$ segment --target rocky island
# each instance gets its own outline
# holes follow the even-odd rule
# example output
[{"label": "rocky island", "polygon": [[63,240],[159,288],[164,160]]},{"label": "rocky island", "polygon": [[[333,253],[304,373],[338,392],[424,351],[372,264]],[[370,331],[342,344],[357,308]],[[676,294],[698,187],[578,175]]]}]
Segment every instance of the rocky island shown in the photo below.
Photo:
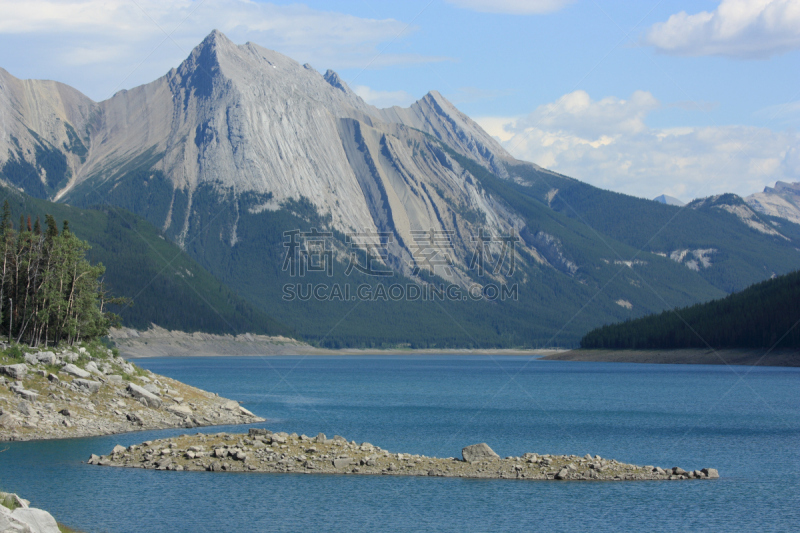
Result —
[{"label": "rocky island", "polygon": [[0,363],[0,441],[14,441],[94,436],[142,430],[251,423],[265,420],[244,409],[236,402],[151,372],[132,364],[102,345],[96,344],[52,351],[23,350],[21,346],[10,347],[1,344]]},{"label": "rocky island", "polygon": [[87,462],[94,465],[181,471],[248,472],[424,476],[542,480],[664,480],[715,479],[719,477],[717,470],[710,468],[688,471],[678,467],[637,466],[595,456],[555,455],[527,453],[519,457],[501,458],[485,443],[468,446],[462,450],[462,458],[441,458],[390,452],[366,442],[359,444],[339,436],[328,438],[323,434],[312,437],[294,434],[276,433],[260,428],[251,428],[248,434],[197,434],[146,442],[126,448],[118,444],[107,456],[92,455]]}]

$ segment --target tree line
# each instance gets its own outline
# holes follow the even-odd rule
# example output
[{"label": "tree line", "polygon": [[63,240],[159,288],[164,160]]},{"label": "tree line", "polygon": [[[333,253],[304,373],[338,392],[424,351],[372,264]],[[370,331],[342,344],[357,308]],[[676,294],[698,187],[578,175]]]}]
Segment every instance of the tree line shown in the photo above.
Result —
[{"label": "tree line", "polygon": [[10,206],[6,200],[0,221],[0,309],[0,333],[10,341],[25,342],[32,346],[55,345],[64,342],[69,344],[106,335],[110,327],[118,323],[118,317],[104,308],[110,303],[125,304],[124,299],[109,298],[101,281],[105,270],[102,264],[93,265],[84,257],[90,246],[70,232],[68,221],[64,219],[61,232],[54,217],[46,214],[43,228],[39,218],[32,222],[31,217],[20,216],[18,229],[14,227]]},{"label": "tree line", "polygon": [[725,298],[677,310],[601,327],[586,334],[581,341],[581,349],[668,349],[693,348],[800,348],[800,271],[756,284],[739,293],[732,294]]}]

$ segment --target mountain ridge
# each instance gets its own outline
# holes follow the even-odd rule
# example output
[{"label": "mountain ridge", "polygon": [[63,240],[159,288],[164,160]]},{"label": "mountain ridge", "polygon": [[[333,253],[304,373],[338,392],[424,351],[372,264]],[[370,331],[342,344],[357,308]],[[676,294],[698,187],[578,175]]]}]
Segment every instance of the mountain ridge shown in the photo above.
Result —
[{"label": "mountain ridge", "polygon": [[[254,44],[237,45],[215,30],[181,64],[153,82],[117,93],[103,102],[75,106],[73,130],[81,133],[80,144],[53,144],[69,134],[66,124],[46,141],[47,136],[25,128],[22,115],[3,133],[25,135],[29,150],[10,143],[7,155],[0,152],[0,173],[8,183],[78,207],[110,203],[145,218],[207,270],[255,306],[314,341],[361,345],[469,345],[538,346],[547,342],[574,343],[589,327],[712,298],[799,266],[800,227],[757,214],[742,199],[728,195],[678,208],[602,190],[510,156],[497,142],[435,90],[407,108],[377,109],[360,99],[334,71],[321,72]],[[441,283],[465,287],[496,284],[519,286],[519,302],[442,303],[443,308],[413,302],[369,303],[355,309],[344,302],[282,301],[281,287],[298,281],[282,269],[286,231],[325,231],[336,268],[344,270],[355,254],[370,253],[377,264],[389,267],[398,282],[424,286]],[[514,273],[491,269],[480,275],[475,267],[476,247],[486,245],[490,259],[505,253],[500,236],[518,236],[512,251],[517,269]],[[71,164],[69,178],[48,189],[43,161],[34,155],[37,142]],[[337,283],[385,284],[371,276],[348,277],[333,273]],[[444,247],[426,252],[420,233],[446,238]],[[379,245],[352,244],[350,236],[361,233],[380,237]],[[49,114],[67,113],[56,104]],[[304,281],[332,282],[313,276]],[[56,100],[44,98],[42,110]],[[12,109],[0,108],[10,118]]]}]

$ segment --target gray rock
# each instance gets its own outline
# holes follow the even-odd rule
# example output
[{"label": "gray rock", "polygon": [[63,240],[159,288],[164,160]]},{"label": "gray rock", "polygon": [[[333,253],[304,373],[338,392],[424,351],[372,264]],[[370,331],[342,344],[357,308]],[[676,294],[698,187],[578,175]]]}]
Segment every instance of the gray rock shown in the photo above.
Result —
[{"label": "gray rock", "polygon": [[480,443],[462,448],[462,454],[463,460],[471,463],[486,460],[498,459],[500,457],[485,443]]},{"label": "gray rock", "polygon": [[24,356],[24,360],[26,364],[31,365],[35,365],[39,363],[38,359],[36,354],[25,354]]},{"label": "gray rock", "polygon": [[717,469],[709,468],[704,468],[700,471],[709,479],[717,479],[720,477]]},{"label": "gray rock", "polygon": [[333,466],[338,469],[346,467],[352,464],[352,460],[349,458],[339,458],[337,459],[333,459],[332,462]]},{"label": "gray rock", "polygon": [[155,408],[160,408],[162,403],[159,398],[144,388],[129,382],[127,389],[131,396],[139,400],[143,400],[148,407]]},{"label": "gray rock", "polygon": [[160,396],[162,395],[161,391],[157,385],[150,383],[146,384],[143,388],[152,394],[156,396]]},{"label": "gray rock", "polygon": [[33,533],[59,533],[60,531],[56,521],[52,515],[44,510],[32,508],[20,508],[15,510],[11,513],[11,517],[28,525]]},{"label": "gray rock", "polygon": [[79,357],[78,355],[72,352],[65,352],[62,358],[69,363],[73,363],[77,361]]},{"label": "gray rock", "polygon": [[0,367],[0,372],[9,376],[14,379],[23,379],[27,373],[28,369],[27,365],[23,363],[1,366]]},{"label": "gray rock", "polygon": [[16,417],[9,413],[5,413],[0,416],[0,427],[8,429],[14,429],[18,424],[20,420]]},{"label": "gray rock", "polygon": [[120,453],[124,453],[126,450],[125,446],[117,445],[112,449],[112,455],[115,455]]},{"label": "gray rock", "polygon": [[24,399],[28,401],[36,401],[39,396],[37,392],[24,389],[23,387],[17,386],[12,386],[11,389],[14,393],[18,395]]},{"label": "gray rock", "polygon": [[168,406],[164,409],[182,418],[189,419],[192,415],[192,410],[189,406],[175,405]]},{"label": "gray rock", "polygon": [[90,361],[90,362],[86,364],[85,369],[86,367],[86,370],[95,375],[102,376],[103,372],[99,369],[94,361]]},{"label": "gray rock", "polygon": [[318,443],[322,443],[323,444],[326,442],[327,438],[325,434],[323,433],[317,433],[319,434],[315,437],[315,441]]},{"label": "gray rock", "polygon": [[27,401],[21,401],[17,408],[18,411],[25,416],[29,416],[34,415],[35,411],[32,405]]},{"label": "gray rock", "polygon": [[257,417],[253,413],[243,407],[239,406],[238,409],[240,413],[241,414],[248,417]]},{"label": "gray rock", "polygon": [[91,454],[89,459],[87,462],[87,463],[92,465],[97,464],[99,464],[100,460],[100,457],[94,454]]},{"label": "gray rock", "polygon": [[672,469],[672,473],[675,475],[683,475],[687,473],[685,470],[679,467],[673,467]]},{"label": "gray rock", "polygon": [[73,384],[77,385],[77,386],[85,389],[92,393],[97,393],[100,389],[102,384],[100,382],[91,380],[77,378],[73,380]]},{"label": "gray rock", "polygon": [[55,383],[59,383],[60,381],[60,379],[54,374],[50,373],[47,377],[50,382]]},{"label": "gray rock", "polygon": [[37,359],[39,363],[52,365],[56,364],[57,359],[54,353],[49,351],[41,352],[36,354]]},{"label": "gray rock", "polygon": [[86,379],[91,377],[90,373],[78,367],[73,364],[67,364],[60,370],[68,374],[80,378]]},{"label": "gray rock", "polygon": [[270,431],[264,428],[249,428],[248,432],[250,436],[257,436],[262,435],[264,436],[269,435],[272,433]]},{"label": "gray rock", "polygon": [[559,480],[563,480],[565,479],[569,476],[570,470],[566,468],[561,468],[557,474],[555,475],[555,479]]},{"label": "gray rock", "polygon": [[112,383],[118,383],[116,384],[122,383],[123,379],[122,376],[115,374],[110,374],[106,376],[107,380]]}]

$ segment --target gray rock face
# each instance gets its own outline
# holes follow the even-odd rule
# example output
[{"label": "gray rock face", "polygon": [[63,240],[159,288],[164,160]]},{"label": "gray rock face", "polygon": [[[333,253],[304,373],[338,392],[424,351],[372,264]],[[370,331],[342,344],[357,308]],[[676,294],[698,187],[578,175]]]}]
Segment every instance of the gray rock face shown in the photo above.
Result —
[{"label": "gray rock face", "polygon": [[500,457],[485,443],[480,443],[462,448],[462,454],[463,460],[470,463],[487,460],[492,460]]},{"label": "gray rock face", "polygon": [[27,365],[23,363],[1,366],[0,367],[0,372],[9,376],[15,379],[23,379],[27,373],[28,369]]},{"label": "gray rock face", "polygon": [[[394,267],[409,272],[414,265],[429,271],[435,267],[413,255],[413,229],[453,232],[455,272],[435,272],[466,285],[466,264],[472,253],[471,237],[478,234],[473,218],[464,216],[465,209],[486,221],[480,226],[506,235],[520,222],[495,202],[431,136],[506,177],[505,163],[518,163],[491,136],[434,90],[409,108],[376,109],[359,98],[334,71],[322,75],[278,53],[250,43],[238,46],[216,30],[197,46],[179,67],[149,84],[118,93],[98,104],[67,88],[47,82],[22,82],[4,72],[0,88],[35,85],[46,99],[40,103],[31,90],[0,91],[0,108],[6,92],[25,106],[9,101],[6,116],[14,118],[3,133],[24,138],[20,157],[30,159],[36,142],[27,127],[46,137],[54,147],[70,146],[67,126],[78,132],[86,131],[90,115],[103,118],[91,122],[84,160],[66,151],[72,176],[60,191],[36,191],[60,199],[85,194],[85,180],[102,179],[137,158],[159,156],[152,169],[169,177],[171,188],[191,198],[197,189],[210,186],[223,197],[269,193],[273,196],[246,208],[254,212],[278,208],[284,200],[307,198],[321,214],[330,215],[333,228],[343,232],[387,232],[395,236],[388,252]],[[189,237],[191,208],[153,222],[180,243]],[[232,247],[237,242],[237,217],[221,240]],[[0,160],[18,148],[0,143]]]},{"label": "gray rock face", "polygon": [[130,383],[127,388],[127,390],[133,397],[144,401],[148,407],[158,408],[162,405],[161,399],[145,389],[137,385]]},{"label": "gray rock face", "polygon": [[73,364],[67,364],[60,370],[70,375],[80,378],[86,379],[92,377],[91,373],[88,372],[80,368]]}]

